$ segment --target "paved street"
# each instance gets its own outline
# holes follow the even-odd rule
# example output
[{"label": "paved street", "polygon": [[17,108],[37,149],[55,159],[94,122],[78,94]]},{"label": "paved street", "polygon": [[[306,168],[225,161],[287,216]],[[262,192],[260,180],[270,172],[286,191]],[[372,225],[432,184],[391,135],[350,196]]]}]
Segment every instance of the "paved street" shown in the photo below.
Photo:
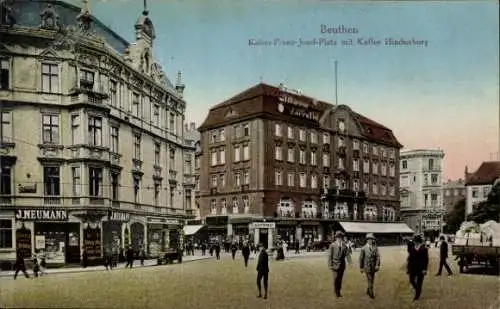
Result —
[{"label": "paved street", "polygon": [[255,298],[255,260],[251,261],[248,268],[244,268],[241,256],[234,262],[226,253],[220,262],[213,259],[178,265],[138,268],[130,270],[120,269],[110,272],[101,271],[73,273],[64,273],[28,280],[22,277],[15,281],[4,277],[0,282],[0,307],[98,308],[215,308],[281,308],[285,309],[322,308],[362,308],[368,306],[372,308],[434,308],[459,308],[478,309],[489,308],[495,302],[499,285],[497,277],[472,275],[463,275],[435,277],[436,251],[432,250],[432,264],[424,285],[423,295],[417,306],[413,304],[411,291],[402,267],[406,255],[403,248],[381,248],[382,268],[376,279],[376,300],[369,300],[365,294],[365,282],[357,267],[358,252],[354,253],[353,264],[347,270],[344,283],[343,298],[337,299],[333,296],[331,272],[327,271],[325,253],[303,253],[301,258],[291,258],[286,261],[271,261],[270,293],[268,301]]}]

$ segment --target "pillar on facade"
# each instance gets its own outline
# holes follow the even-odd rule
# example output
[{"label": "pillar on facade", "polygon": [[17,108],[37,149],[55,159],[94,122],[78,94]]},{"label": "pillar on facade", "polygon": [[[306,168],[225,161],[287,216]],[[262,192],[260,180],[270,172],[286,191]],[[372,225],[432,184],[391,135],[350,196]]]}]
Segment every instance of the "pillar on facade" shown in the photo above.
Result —
[{"label": "pillar on facade", "polygon": [[319,241],[323,241],[324,239],[324,227],[321,225],[319,225],[318,228],[318,237]]},{"label": "pillar on facade", "polygon": [[234,235],[233,231],[233,228],[231,223],[228,223],[227,226],[227,238],[231,240],[232,242],[233,240]]},{"label": "pillar on facade", "polygon": [[260,235],[259,230],[257,227],[255,230],[254,228],[254,244],[257,245],[259,244],[259,233]]},{"label": "pillar on facade", "polygon": [[299,226],[297,226],[296,229],[295,237],[298,242],[300,243],[302,239],[302,228]]}]

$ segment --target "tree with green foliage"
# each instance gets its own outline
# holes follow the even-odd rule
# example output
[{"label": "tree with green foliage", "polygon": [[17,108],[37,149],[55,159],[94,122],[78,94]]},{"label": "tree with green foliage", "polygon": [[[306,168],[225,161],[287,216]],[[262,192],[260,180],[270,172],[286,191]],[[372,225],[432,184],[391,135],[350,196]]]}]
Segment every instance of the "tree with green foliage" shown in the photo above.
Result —
[{"label": "tree with green foliage", "polygon": [[489,194],[487,200],[481,202],[474,206],[474,210],[467,218],[468,221],[473,221],[479,224],[492,220],[499,222],[500,220],[500,181],[496,181]]},{"label": "tree with green foliage", "polygon": [[467,200],[463,199],[456,203],[451,211],[447,213],[444,217],[444,221],[446,224],[444,228],[444,232],[448,234],[455,234],[460,228],[460,227],[464,220],[465,216],[466,205],[466,201]]}]

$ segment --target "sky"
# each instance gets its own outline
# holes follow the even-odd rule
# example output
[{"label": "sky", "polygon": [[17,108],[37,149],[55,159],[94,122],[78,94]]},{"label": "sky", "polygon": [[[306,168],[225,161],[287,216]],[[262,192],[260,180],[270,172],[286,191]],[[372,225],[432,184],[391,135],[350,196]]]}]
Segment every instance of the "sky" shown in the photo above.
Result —
[{"label": "sky", "polygon": [[[338,103],[348,105],[354,110],[390,128],[406,149],[439,148],[445,151],[445,179],[457,179],[463,176],[466,164],[472,172],[484,161],[496,159],[499,154],[499,22],[497,1],[430,1],[426,2],[408,1],[396,2],[260,0],[148,0],[149,14],[156,30],[155,53],[170,79],[175,82],[176,71],[182,71],[187,105],[186,120],[202,124],[210,107],[262,81],[275,85],[282,83],[307,95],[330,102],[335,102],[335,88],[334,59],[338,62]],[[129,41],[134,41],[133,25],[143,10],[143,0],[90,0],[92,13],[105,24]],[[337,41],[337,46],[285,46],[281,43],[270,46],[259,46],[248,44],[252,40],[282,41],[324,39]],[[398,46],[384,45],[386,38],[427,41],[427,45]],[[322,24],[330,28],[341,26],[358,29],[356,34],[321,33]],[[358,44],[358,38],[382,40],[379,46]],[[341,45],[341,40],[353,39],[354,45]],[[79,0],[68,1],[80,5]]]}]

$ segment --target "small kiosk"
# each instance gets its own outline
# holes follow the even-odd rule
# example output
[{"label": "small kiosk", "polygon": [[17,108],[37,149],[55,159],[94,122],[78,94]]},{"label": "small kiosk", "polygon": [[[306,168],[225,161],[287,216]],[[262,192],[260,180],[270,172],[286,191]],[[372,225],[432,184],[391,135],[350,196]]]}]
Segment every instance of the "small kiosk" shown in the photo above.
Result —
[{"label": "small kiosk", "polygon": [[275,222],[254,222],[250,224],[250,230],[252,230],[254,235],[254,244],[262,243],[266,249],[271,249],[274,245],[274,239],[273,235],[275,234],[276,224]]}]

